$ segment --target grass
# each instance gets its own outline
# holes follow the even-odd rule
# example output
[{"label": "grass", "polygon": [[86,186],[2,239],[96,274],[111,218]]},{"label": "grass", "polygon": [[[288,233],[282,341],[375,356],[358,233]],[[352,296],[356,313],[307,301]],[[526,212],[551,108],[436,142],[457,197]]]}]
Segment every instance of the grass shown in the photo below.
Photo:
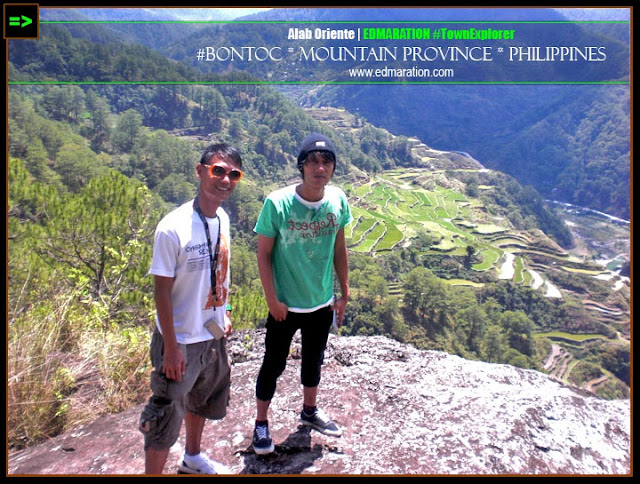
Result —
[{"label": "grass", "polygon": [[475,282],[467,280],[461,279],[443,279],[444,282],[450,285],[455,286],[467,286],[479,288],[484,286],[484,283]]},{"label": "grass", "polygon": [[606,271],[602,270],[581,269],[565,266],[561,266],[561,269],[565,270],[567,272],[596,276],[602,274],[606,274]]},{"label": "grass", "polygon": [[145,327],[125,327],[111,320],[103,305],[76,293],[69,295],[54,294],[10,320],[8,337],[7,424],[7,443],[10,448],[18,448],[32,444],[94,419],[101,413],[120,411],[140,401],[148,394],[148,347],[149,329]]},{"label": "grass", "polygon": [[537,333],[536,336],[549,338],[550,339],[559,339],[564,341],[568,341],[578,343],[582,343],[586,341],[598,339],[606,339],[605,335],[597,334],[581,334],[569,333],[557,331],[542,333]]},{"label": "grass", "polygon": [[365,238],[365,240],[352,249],[357,252],[370,252],[379,240],[383,237],[386,232],[386,228],[384,224],[377,223]]},{"label": "grass", "polygon": [[481,250],[482,262],[477,264],[472,265],[473,269],[480,271],[485,271],[490,269],[495,266],[495,265],[501,256],[501,252],[493,247],[486,247]]},{"label": "grass", "polygon": [[522,284],[526,281],[524,264],[522,257],[516,256],[514,260],[514,283]]},{"label": "grass", "polygon": [[403,240],[403,235],[396,225],[391,223],[387,225],[387,230],[383,238],[379,242],[376,246],[376,250],[382,251],[387,250],[391,250],[392,248]]},{"label": "grass", "polygon": [[475,228],[476,232],[483,235],[489,235],[506,232],[506,228],[492,224],[478,224]]}]

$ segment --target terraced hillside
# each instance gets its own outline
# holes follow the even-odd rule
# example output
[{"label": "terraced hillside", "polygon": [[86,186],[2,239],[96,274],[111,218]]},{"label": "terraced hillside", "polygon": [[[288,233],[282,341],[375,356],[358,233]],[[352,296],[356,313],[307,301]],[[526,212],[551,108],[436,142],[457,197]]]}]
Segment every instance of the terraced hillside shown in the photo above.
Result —
[{"label": "terraced hillside", "polygon": [[[630,331],[628,307],[618,290],[627,284],[607,268],[577,254],[566,251],[539,230],[517,231],[507,219],[491,215],[480,199],[464,195],[464,189],[445,177],[443,171],[423,168],[404,168],[385,172],[354,183],[342,184],[351,200],[354,221],[347,229],[347,243],[351,251],[373,255],[418,243],[422,254],[448,254],[462,259],[466,256],[473,255],[471,268],[477,277],[449,280],[450,284],[477,286],[488,280],[510,280],[517,284],[542,291],[547,297],[561,299],[567,296],[581,301],[589,319],[607,324],[628,339]],[[613,279],[610,289],[600,287],[598,303],[583,287]],[[483,190],[491,190],[492,186],[483,186]],[[425,237],[430,243],[427,247],[424,243]]]},{"label": "terraced hillside", "polygon": [[[528,232],[515,230],[506,219],[491,216],[478,198],[464,196],[463,187],[454,187],[450,181],[444,186],[443,172],[438,170],[402,168],[398,170],[388,171],[365,180],[344,186],[352,201],[354,220],[347,232],[349,248],[356,252],[374,254],[401,246],[408,247],[419,237],[426,237],[433,242],[422,253],[446,253],[457,256],[464,256],[473,252],[475,262],[471,267],[479,273],[488,273],[496,278],[512,280],[517,283],[544,290],[549,297],[562,297],[561,291],[544,276],[545,266],[531,261],[527,254],[537,254],[559,262],[580,266],[581,261],[562,249],[538,231]],[[478,281],[456,280],[454,284],[472,284]]]},{"label": "terraced hillside", "polygon": [[[540,334],[535,337],[549,339],[554,342],[544,367],[548,373],[566,382],[570,382],[572,371],[580,362],[571,355],[593,341],[614,338],[629,339],[629,312],[611,302],[597,302],[575,293],[571,287],[561,287],[551,281],[550,275],[559,272],[578,278],[599,278],[608,272],[607,268],[598,269],[578,256],[565,251],[539,231],[519,231],[514,229],[507,220],[491,216],[479,199],[466,197],[459,191],[437,184],[438,172],[424,169],[402,169],[384,173],[344,187],[350,196],[355,220],[347,229],[348,244],[351,251],[374,255],[400,247],[408,247],[425,235],[434,243],[421,250],[423,254],[450,254],[464,258],[472,250],[477,261],[471,266],[478,278],[449,280],[451,284],[480,286],[483,280],[502,279],[543,291],[547,297],[580,300],[587,319],[604,323],[615,332],[604,334],[581,334],[582,330],[579,325],[570,333],[556,333]],[[598,387],[606,384],[612,376],[607,372],[580,384],[586,389],[595,393]],[[390,294],[400,294],[395,284],[388,289]]]},{"label": "terraced hillside", "polygon": [[[411,148],[411,167],[388,169],[376,174],[366,174],[354,169],[352,176],[334,180],[349,196],[355,221],[347,227],[347,240],[350,251],[375,256],[407,247],[422,255],[454,258],[467,264],[463,277],[447,279],[449,284],[479,287],[489,281],[503,280],[534,289],[564,306],[571,315],[572,327],[536,335],[536,339],[552,341],[549,352],[544,364],[544,370],[558,379],[580,385],[592,392],[617,379],[605,370],[591,375],[583,370],[580,355],[589,354],[589,346],[607,341],[628,344],[630,337],[630,280],[616,273],[614,268],[596,261],[602,257],[594,247],[588,247],[580,232],[574,232],[578,239],[576,248],[566,251],[540,230],[517,230],[504,213],[492,206],[485,206],[483,194],[495,193],[499,188],[493,185],[494,174],[466,154],[434,150],[417,139],[408,138]],[[367,124],[343,110],[328,108],[310,110],[317,119],[357,137]],[[401,297],[401,282],[389,282],[389,294]],[[483,181],[472,190],[461,180],[472,177]],[[386,132],[376,134],[391,146],[396,137]],[[625,242],[625,229],[612,228],[616,233],[613,239]],[[593,240],[607,240],[613,234],[600,226],[600,232],[610,234]],[[628,241],[626,251],[623,244],[614,244],[621,254],[628,253]],[[599,225],[591,221],[584,221],[587,228]],[[580,222],[572,217],[570,225],[575,228]],[[589,375],[585,381],[573,374]]]},{"label": "terraced hillside", "polygon": [[[347,230],[349,248],[356,252],[374,254],[401,246],[408,247],[418,237],[427,237],[434,242],[424,252],[463,256],[473,249],[475,263],[471,266],[477,272],[497,278],[504,279],[545,291],[546,296],[562,298],[561,291],[544,276],[544,264],[534,263],[526,254],[533,254],[551,258],[552,262],[563,262],[580,266],[580,259],[572,256],[540,232],[523,232],[514,229],[506,218],[492,217],[480,199],[465,195],[465,184],[449,175],[454,171],[489,172],[480,163],[464,153],[434,150],[416,138],[409,138],[414,168],[398,168],[370,176],[364,174],[358,181],[342,184],[351,199],[355,221]],[[367,128],[367,124],[349,112],[341,109],[324,107],[307,110],[312,116],[334,128],[358,136],[360,131]],[[391,143],[395,137],[391,134],[375,128]],[[456,280],[454,284],[477,284],[472,280]],[[478,190],[493,190],[492,185],[481,185]]]},{"label": "terraced hillside", "polygon": [[[412,167],[389,169],[377,174],[359,173],[348,181],[336,180],[350,196],[355,221],[347,228],[348,243],[351,251],[373,255],[416,244],[424,254],[446,254],[458,257],[472,254],[472,269],[477,277],[449,280],[451,284],[478,286],[485,280],[506,280],[541,291],[548,297],[560,300],[572,299],[580,301],[589,318],[610,325],[625,338],[629,339],[629,280],[620,277],[607,266],[595,263],[588,255],[593,249],[566,251],[540,230],[516,230],[507,218],[494,215],[493,207],[486,207],[480,197],[467,196],[467,185],[452,175],[468,173],[487,175],[484,179],[491,180],[491,172],[466,153],[435,150],[416,138],[406,138],[410,145]],[[376,130],[376,136],[392,146],[397,137],[383,130],[371,126],[351,113],[342,109],[324,107],[307,110],[313,117],[358,139],[365,129]],[[496,189],[490,182],[476,186],[479,194]],[[596,296],[592,297],[593,285],[603,281],[610,285],[595,288]]]}]

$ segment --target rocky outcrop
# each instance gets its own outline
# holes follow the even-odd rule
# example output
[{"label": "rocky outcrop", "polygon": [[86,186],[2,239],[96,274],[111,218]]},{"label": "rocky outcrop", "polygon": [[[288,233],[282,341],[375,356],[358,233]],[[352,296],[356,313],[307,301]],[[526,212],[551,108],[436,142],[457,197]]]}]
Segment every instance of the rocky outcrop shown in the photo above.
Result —
[{"label": "rocky outcrop", "polygon": [[[579,474],[626,475],[630,473],[630,401],[607,401],[541,373],[498,364],[470,361],[441,352],[419,350],[383,337],[329,337],[319,401],[322,406],[344,429],[343,437],[331,438],[297,424],[301,405],[299,342],[294,340],[289,364],[281,378],[271,409],[270,424],[276,446],[274,454],[259,457],[251,449],[252,424],[255,416],[254,389],[264,335],[262,330],[236,333],[228,342],[233,363],[232,399],[226,419],[207,422],[202,448],[234,474],[310,474],[425,475],[468,474],[479,475],[524,474],[530,475]],[[142,474],[144,465],[141,435],[136,428],[141,406],[119,414],[102,416],[95,421],[42,444],[9,454],[8,474]],[[165,472],[173,474],[184,444],[184,433],[171,452]]]}]

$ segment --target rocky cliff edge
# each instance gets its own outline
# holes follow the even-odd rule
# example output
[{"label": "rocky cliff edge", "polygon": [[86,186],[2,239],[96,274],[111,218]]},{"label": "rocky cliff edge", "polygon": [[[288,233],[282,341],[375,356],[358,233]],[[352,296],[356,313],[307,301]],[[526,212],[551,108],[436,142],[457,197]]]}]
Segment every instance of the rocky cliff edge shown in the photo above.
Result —
[{"label": "rocky cliff edge", "polygon": [[[328,437],[297,424],[301,404],[299,340],[293,342],[290,361],[280,380],[271,408],[270,425],[276,447],[273,455],[257,456],[250,447],[255,414],[254,386],[261,359],[264,330],[235,333],[228,342],[232,361],[232,396],[227,418],[206,423],[202,449],[224,465],[228,474],[405,475],[568,475],[629,475],[632,469],[630,447],[631,421],[629,400],[607,401],[562,383],[542,373],[508,366],[467,360],[441,352],[422,351],[383,337],[329,337],[318,404],[345,429],[342,438]],[[110,475],[141,474],[144,469],[144,455],[137,423],[141,405],[115,415],[107,415],[39,445],[8,454],[8,475]],[[165,473],[174,473],[184,445],[184,432],[171,450]]]}]

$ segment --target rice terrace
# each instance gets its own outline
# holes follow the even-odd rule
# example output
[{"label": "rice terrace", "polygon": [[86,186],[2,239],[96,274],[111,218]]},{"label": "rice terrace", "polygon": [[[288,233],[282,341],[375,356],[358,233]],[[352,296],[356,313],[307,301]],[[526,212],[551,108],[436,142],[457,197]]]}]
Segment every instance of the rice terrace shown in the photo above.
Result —
[{"label": "rice terrace", "polygon": [[[417,137],[397,136],[381,128],[372,126],[360,117],[344,109],[323,106],[305,108],[315,119],[350,136],[375,138],[378,144],[371,147],[370,157],[384,158],[395,144],[406,147],[404,163],[366,172],[351,166],[351,174],[333,180],[348,194],[354,219],[345,232],[350,252],[375,257],[395,252],[436,257],[442,266],[464,264],[464,269],[450,271],[443,267],[439,277],[451,286],[484,287],[490,282],[500,281],[529,289],[562,307],[572,315],[570,327],[546,328],[533,336],[547,347],[547,354],[540,366],[547,373],[565,382],[579,385],[593,392],[616,380],[606,369],[590,371],[589,363],[583,363],[594,347],[605,343],[628,345],[630,338],[630,280],[620,274],[622,265],[629,261],[629,225],[612,223],[605,217],[555,204],[551,207],[562,219],[574,237],[575,246],[566,250],[542,230],[522,219],[516,225],[518,207],[509,207],[509,201],[500,207],[495,204],[503,193],[505,179],[501,173],[488,169],[466,152],[434,150]],[[402,280],[388,281],[388,294],[402,299]]]},{"label": "rice terrace", "polygon": [[[374,253],[391,250],[397,246],[409,246],[420,233],[429,235],[434,242],[426,251],[465,256],[472,249],[481,260],[471,267],[478,272],[497,270],[499,278],[512,280],[517,283],[535,288],[544,287],[549,297],[561,297],[560,292],[527,261],[525,253],[534,252],[548,256],[558,261],[581,265],[580,259],[570,255],[545,237],[514,230],[506,219],[494,218],[488,215],[479,199],[467,197],[461,192],[432,183],[439,173],[418,169],[400,169],[379,174],[362,183],[344,186],[352,198],[354,221],[346,232],[349,248],[355,252]],[[475,284],[475,282],[458,280],[455,284]],[[487,185],[481,189],[490,190]]]},{"label": "rice terrace", "polygon": [[[490,214],[480,198],[468,197],[464,194],[464,187],[454,187],[455,180],[445,176],[445,171],[422,168],[403,168],[382,172],[343,186],[351,201],[354,220],[346,229],[347,244],[351,251],[375,256],[398,247],[409,247],[421,237],[426,235],[431,244],[418,244],[422,254],[448,254],[454,256],[474,256],[471,270],[479,275],[477,280],[463,279],[451,279],[446,282],[453,285],[482,286],[483,280],[502,279],[543,292],[545,296],[561,301],[565,295],[582,299],[582,305],[592,318],[605,324],[614,331],[609,334],[581,334],[578,327],[575,333],[557,331],[537,335],[554,342],[543,368],[550,374],[566,382],[573,367],[578,363],[567,349],[579,347],[589,341],[616,338],[629,339],[629,321],[627,312],[607,302],[600,303],[572,294],[571,288],[559,287],[548,279],[549,271],[559,271],[571,276],[601,279],[613,276],[610,270],[572,252],[566,251],[539,230],[517,231],[506,218]],[[595,386],[605,384],[607,374],[583,383],[586,388],[594,392]],[[399,284],[389,284],[389,293],[400,295]],[[480,190],[492,190],[492,185],[480,186]]]}]

